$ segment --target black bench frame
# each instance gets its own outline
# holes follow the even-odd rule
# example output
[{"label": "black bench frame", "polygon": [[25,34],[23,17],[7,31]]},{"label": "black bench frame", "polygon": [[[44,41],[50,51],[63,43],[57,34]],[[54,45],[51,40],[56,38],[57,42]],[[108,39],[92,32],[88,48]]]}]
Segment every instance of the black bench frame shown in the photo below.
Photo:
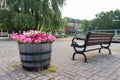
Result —
[{"label": "black bench frame", "polygon": [[[87,58],[84,52],[92,51],[95,50],[99,50],[99,53],[101,53],[101,49],[104,49],[102,48],[107,49],[109,50],[109,54],[111,54],[111,50],[109,48],[112,41],[112,38],[114,34],[110,33],[102,33],[88,32],[85,39],[77,38],[79,37],[74,37],[72,40],[72,44],[71,45],[73,48],[75,52],[73,54],[72,59],[75,60],[75,54],[82,54],[84,57],[84,62],[87,62]],[[93,46],[94,45],[100,45],[100,48],[90,49],[91,50],[86,50],[87,46]],[[77,40],[84,40],[84,44],[83,45],[79,45],[76,41]],[[83,50],[77,50],[77,48],[83,48]],[[106,44],[105,46],[103,45]]]}]

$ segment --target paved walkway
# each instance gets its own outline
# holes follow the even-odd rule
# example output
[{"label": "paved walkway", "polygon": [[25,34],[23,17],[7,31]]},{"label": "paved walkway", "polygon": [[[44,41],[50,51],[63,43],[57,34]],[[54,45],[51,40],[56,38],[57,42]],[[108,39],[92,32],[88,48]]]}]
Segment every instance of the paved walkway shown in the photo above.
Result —
[{"label": "paved walkway", "polygon": [[57,68],[57,71],[55,72],[51,72],[47,70],[36,72],[32,72],[26,71],[23,69],[22,69],[20,60],[19,55],[18,47],[16,42],[4,40],[5,39],[0,39],[0,80],[120,80],[120,44],[113,44],[111,45],[112,55],[108,55],[108,51],[103,49],[101,54],[98,53],[98,51],[87,52],[88,62],[89,63],[84,63],[83,60],[83,56],[81,55],[76,55],[76,59],[75,61],[71,60],[72,55],[74,51],[70,46],[71,42],[71,38],[66,38],[68,39],[59,39],[55,42],[53,43],[53,47],[52,56],[51,65]]}]

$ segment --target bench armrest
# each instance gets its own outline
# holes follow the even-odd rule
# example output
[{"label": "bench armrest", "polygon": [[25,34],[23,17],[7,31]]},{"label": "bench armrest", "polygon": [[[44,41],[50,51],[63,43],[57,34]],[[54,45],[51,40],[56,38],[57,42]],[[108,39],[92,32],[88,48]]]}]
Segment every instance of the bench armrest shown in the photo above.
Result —
[{"label": "bench armrest", "polygon": [[75,40],[86,40],[83,38],[74,37],[72,40],[73,43]]},{"label": "bench armrest", "polygon": [[77,40],[85,40],[85,38],[80,38],[76,37]]},{"label": "bench armrest", "polygon": [[84,40],[85,42],[85,39],[76,37],[75,36],[72,40],[72,42],[71,46],[80,47],[84,47],[84,43],[83,45],[79,45],[75,40]]}]

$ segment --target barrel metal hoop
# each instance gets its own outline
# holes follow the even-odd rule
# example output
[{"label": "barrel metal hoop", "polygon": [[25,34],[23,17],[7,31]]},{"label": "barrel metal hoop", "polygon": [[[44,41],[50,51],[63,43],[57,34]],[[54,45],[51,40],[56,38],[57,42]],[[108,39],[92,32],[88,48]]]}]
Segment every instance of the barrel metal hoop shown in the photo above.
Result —
[{"label": "barrel metal hoop", "polygon": [[50,51],[46,51],[48,52],[44,52],[34,53],[28,53],[20,52],[21,55],[29,55],[30,56],[37,55],[50,54],[52,52]]},{"label": "barrel metal hoop", "polygon": [[42,60],[32,61],[21,60],[22,62],[27,63],[36,63],[49,61],[51,58],[47,58],[49,59]]},{"label": "barrel metal hoop", "polygon": [[40,69],[42,70],[43,69],[47,69],[50,64],[46,64],[46,65],[38,67],[34,67],[28,66],[30,67],[22,65],[24,69],[31,71],[32,70],[36,70],[36,71]]}]

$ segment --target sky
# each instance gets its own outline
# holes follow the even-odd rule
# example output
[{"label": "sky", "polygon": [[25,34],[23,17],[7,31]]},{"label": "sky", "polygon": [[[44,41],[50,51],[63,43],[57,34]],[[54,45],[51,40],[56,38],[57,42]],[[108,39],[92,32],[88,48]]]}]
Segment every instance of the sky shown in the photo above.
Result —
[{"label": "sky", "polygon": [[117,9],[119,9],[120,11],[120,0],[66,0],[66,2],[64,3],[67,3],[63,6],[62,13],[62,17],[69,17],[77,19],[85,19],[90,20],[95,18],[95,15],[103,11],[105,12],[108,11],[113,10],[113,11]]}]

